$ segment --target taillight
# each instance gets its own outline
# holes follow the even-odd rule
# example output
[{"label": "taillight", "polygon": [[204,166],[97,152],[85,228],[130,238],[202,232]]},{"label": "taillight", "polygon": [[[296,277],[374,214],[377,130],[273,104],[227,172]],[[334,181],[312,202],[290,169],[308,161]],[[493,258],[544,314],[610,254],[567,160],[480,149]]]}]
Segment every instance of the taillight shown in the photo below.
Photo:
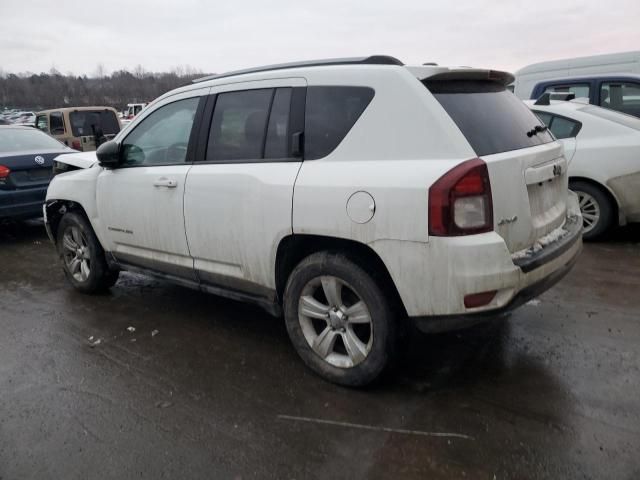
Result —
[{"label": "taillight", "polygon": [[5,180],[9,175],[11,171],[8,167],[1,165],[0,166],[0,180]]},{"label": "taillight", "polygon": [[79,151],[82,151],[82,148],[80,140],[78,140],[74,139],[72,142],[72,148]]},{"label": "taillight", "polygon": [[476,158],[462,163],[446,173],[429,188],[429,234],[435,236],[459,236],[493,231],[493,213],[491,187],[486,163],[480,159]]}]

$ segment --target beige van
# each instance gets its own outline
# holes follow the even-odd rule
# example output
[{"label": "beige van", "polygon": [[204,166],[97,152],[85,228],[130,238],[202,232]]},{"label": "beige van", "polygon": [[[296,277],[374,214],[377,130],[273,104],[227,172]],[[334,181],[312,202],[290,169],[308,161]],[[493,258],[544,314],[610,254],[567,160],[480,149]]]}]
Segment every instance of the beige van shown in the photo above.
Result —
[{"label": "beige van", "polygon": [[120,131],[121,127],[116,110],[111,107],[75,107],[46,110],[37,113],[35,126],[72,148],[81,151],[94,151],[100,144],[112,139]]}]

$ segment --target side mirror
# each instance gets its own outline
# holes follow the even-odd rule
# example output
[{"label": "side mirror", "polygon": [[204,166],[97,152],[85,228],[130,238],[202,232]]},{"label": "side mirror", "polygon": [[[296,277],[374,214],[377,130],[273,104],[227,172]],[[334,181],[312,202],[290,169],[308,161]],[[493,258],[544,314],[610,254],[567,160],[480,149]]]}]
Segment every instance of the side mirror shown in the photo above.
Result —
[{"label": "side mirror", "polygon": [[119,166],[121,162],[120,148],[120,144],[114,141],[110,141],[100,145],[96,152],[96,155],[100,165],[107,168],[115,168]]}]

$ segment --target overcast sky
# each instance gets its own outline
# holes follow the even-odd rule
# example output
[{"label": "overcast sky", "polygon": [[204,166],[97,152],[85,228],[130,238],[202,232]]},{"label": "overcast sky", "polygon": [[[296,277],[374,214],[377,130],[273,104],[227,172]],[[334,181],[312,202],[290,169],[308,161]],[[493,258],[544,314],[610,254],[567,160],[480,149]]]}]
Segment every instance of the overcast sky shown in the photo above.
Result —
[{"label": "overcast sky", "polygon": [[534,62],[570,57],[640,49],[640,0],[554,0],[456,0],[442,1],[420,0],[316,0],[227,0],[223,1],[189,0],[0,0],[0,67],[4,72],[47,71],[54,67],[64,73],[95,75],[98,64],[103,64],[107,72],[123,68],[132,69],[140,63],[146,70],[164,71],[180,65],[188,65],[204,72],[218,72],[259,65],[309,59],[384,54],[396,56],[406,63],[416,64],[431,61],[446,65],[463,65],[513,70]]}]

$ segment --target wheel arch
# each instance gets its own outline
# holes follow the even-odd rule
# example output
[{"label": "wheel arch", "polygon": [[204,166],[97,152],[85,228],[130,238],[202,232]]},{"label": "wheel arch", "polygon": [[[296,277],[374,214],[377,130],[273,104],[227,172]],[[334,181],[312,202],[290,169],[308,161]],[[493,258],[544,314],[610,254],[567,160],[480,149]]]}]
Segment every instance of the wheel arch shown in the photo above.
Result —
[{"label": "wheel arch", "polygon": [[63,216],[68,212],[72,212],[77,213],[83,216],[91,223],[88,215],[85,209],[80,203],[70,200],[63,200],[51,199],[46,201],[45,205],[46,215],[47,229],[54,244],[57,242],[57,233],[60,222]]},{"label": "wheel arch", "polygon": [[618,218],[618,225],[626,225],[626,218],[620,207],[620,203],[615,193],[605,184],[591,178],[582,176],[569,176],[569,188],[571,188],[571,183],[577,181],[586,183],[602,191],[607,197],[609,199],[614,210],[614,218]]},{"label": "wheel arch", "polygon": [[406,317],[407,313],[398,291],[386,266],[379,255],[369,246],[363,243],[343,238],[308,234],[292,234],[283,238],[278,245],[276,256],[275,271],[275,282],[278,301],[282,302],[284,291],[289,277],[294,268],[305,258],[310,255],[322,251],[338,252],[346,255],[355,262],[375,279],[386,292],[390,292],[390,300],[395,310],[401,315]]}]

